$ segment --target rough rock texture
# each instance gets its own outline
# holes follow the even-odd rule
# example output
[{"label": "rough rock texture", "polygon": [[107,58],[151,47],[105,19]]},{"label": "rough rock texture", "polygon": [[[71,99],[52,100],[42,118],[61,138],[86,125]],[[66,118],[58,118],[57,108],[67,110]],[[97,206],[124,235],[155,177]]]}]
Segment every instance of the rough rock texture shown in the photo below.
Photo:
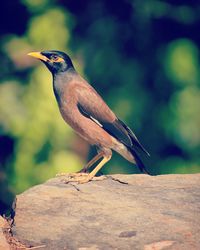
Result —
[{"label": "rough rock texture", "polygon": [[10,249],[7,241],[5,236],[3,232],[6,227],[7,223],[4,218],[0,216],[0,250],[8,250]]},{"label": "rough rock texture", "polygon": [[98,249],[107,250],[111,249],[138,250],[161,250],[159,249],[187,250],[200,249],[200,174],[195,174],[191,175],[166,175],[153,177],[144,175],[117,175],[109,176],[105,179],[100,181],[94,181],[84,184],[64,184],[61,177],[52,179],[41,185],[36,186],[17,196],[16,214],[12,230],[13,236],[23,244],[27,246],[38,246],[38,249],[59,250],[65,249],[74,250]]}]

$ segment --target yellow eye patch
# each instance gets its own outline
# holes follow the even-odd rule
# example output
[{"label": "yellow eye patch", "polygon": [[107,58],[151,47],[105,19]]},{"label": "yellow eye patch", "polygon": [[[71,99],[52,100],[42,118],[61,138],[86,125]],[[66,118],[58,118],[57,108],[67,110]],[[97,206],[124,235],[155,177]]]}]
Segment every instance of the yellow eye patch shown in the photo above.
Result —
[{"label": "yellow eye patch", "polygon": [[60,57],[54,57],[56,58],[51,58],[50,61],[53,62],[64,62],[64,59]]}]

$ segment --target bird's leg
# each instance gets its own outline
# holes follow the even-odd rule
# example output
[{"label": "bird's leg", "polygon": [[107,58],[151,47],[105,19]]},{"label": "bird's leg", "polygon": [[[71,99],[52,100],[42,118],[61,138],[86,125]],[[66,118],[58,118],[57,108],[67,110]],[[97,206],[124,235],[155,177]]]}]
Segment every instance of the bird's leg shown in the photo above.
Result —
[{"label": "bird's leg", "polygon": [[84,166],[84,168],[79,171],[75,173],[60,173],[56,174],[57,177],[61,176],[65,176],[69,175],[71,177],[76,176],[80,176],[87,175],[87,169],[88,169],[97,161],[102,157],[103,157],[103,152],[101,152],[99,153],[86,164],[86,166]]},{"label": "bird's leg", "polygon": [[107,156],[103,156],[103,158],[101,162],[99,163],[93,171],[83,178],[82,179],[82,180],[77,181],[82,184],[83,183],[89,182],[89,181],[93,179],[93,178],[100,169],[111,159],[111,155]]},{"label": "bird's leg", "polygon": [[95,163],[102,157],[103,157],[103,152],[101,152],[99,153],[88,162],[81,171],[77,172],[80,173],[87,173],[87,170]]},{"label": "bird's leg", "polygon": [[94,169],[91,173],[87,174],[89,173],[77,173],[65,175],[67,177],[62,180],[66,183],[73,182],[77,182],[81,184],[86,183],[93,179],[93,178],[100,169],[110,160],[112,155],[107,156],[103,155],[102,154],[103,158],[100,162]]}]

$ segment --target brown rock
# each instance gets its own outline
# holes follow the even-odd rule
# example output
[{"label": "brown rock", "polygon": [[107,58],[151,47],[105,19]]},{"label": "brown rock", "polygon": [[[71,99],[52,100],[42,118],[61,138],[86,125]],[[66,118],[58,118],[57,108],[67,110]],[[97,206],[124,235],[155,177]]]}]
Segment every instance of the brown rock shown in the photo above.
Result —
[{"label": "brown rock", "polygon": [[2,217],[0,215],[0,250],[9,250],[10,248],[8,244],[5,236],[3,232],[3,231],[5,228],[7,224],[6,220]]},{"label": "brown rock", "polygon": [[200,174],[189,175],[165,175],[161,176],[133,175],[117,175],[109,176],[105,179],[100,181],[93,181],[82,185],[74,184],[66,184],[61,181],[61,177],[52,179],[41,185],[36,186],[28,190],[17,197],[17,202],[15,220],[12,230],[13,236],[28,247],[33,246],[39,249],[58,250],[66,249],[71,250],[101,249],[100,250],[118,249],[133,250],[158,250],[162,249],[179,250],[195,250],[200,249]]}]

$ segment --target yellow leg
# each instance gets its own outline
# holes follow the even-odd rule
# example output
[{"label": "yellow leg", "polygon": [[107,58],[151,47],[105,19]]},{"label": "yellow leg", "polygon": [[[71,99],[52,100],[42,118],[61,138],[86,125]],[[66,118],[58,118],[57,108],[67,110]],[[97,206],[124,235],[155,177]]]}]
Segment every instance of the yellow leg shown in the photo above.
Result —
[{"label": "yellow leg", "polygon": [[102,157],[103,157],[103,152],[101,152],[99,153],[86,164],[86,166],[84,166],[84,168],[79,172],[81,173],[82,172],[86,172],[87,170],[88,169],[96,162]]},{"label": "yellow leg", "polygon": [[[93,178],[100,169],[111,159],[111,154],[110,156],[106,156],[100,155],[104,157],[103,158],[101,161],[92,172],[88,174],[86,173],[79,173],[69,174],[65,174],[65,178],[62,180],[66,183],[73,182],[77,182],[81,184],[84,183],[86,183],[93,179]],[[94,158],[97,159],[97,156]],[[94,160],[93,158],[92,161]],[[100,156],[99,157],[100,159]]]},{"label": "yellow leg", "polygon": [[111,156],[106,157],[105,155],[102,160],[96,167],[93,171],[86,176],[85,175],[83,179],[78,181],[78,182],[82,184],[83,183],[89,182],[104,165],[111,159]]},{"label": "yellow leg", "polygon": [[[70,173],[70,177],[71,176],[79,176],[86,175],[87,169],[88,169],[97,161],[102,157],[103,157],[103,152],[101,152],[99,153],[86,164],[86,166],[84,166],[84,168],[79,171],[75,173]],[[55,175],[58,177],[59,176],[64,176],[69,175],[69,173],[59,173]]]}]

